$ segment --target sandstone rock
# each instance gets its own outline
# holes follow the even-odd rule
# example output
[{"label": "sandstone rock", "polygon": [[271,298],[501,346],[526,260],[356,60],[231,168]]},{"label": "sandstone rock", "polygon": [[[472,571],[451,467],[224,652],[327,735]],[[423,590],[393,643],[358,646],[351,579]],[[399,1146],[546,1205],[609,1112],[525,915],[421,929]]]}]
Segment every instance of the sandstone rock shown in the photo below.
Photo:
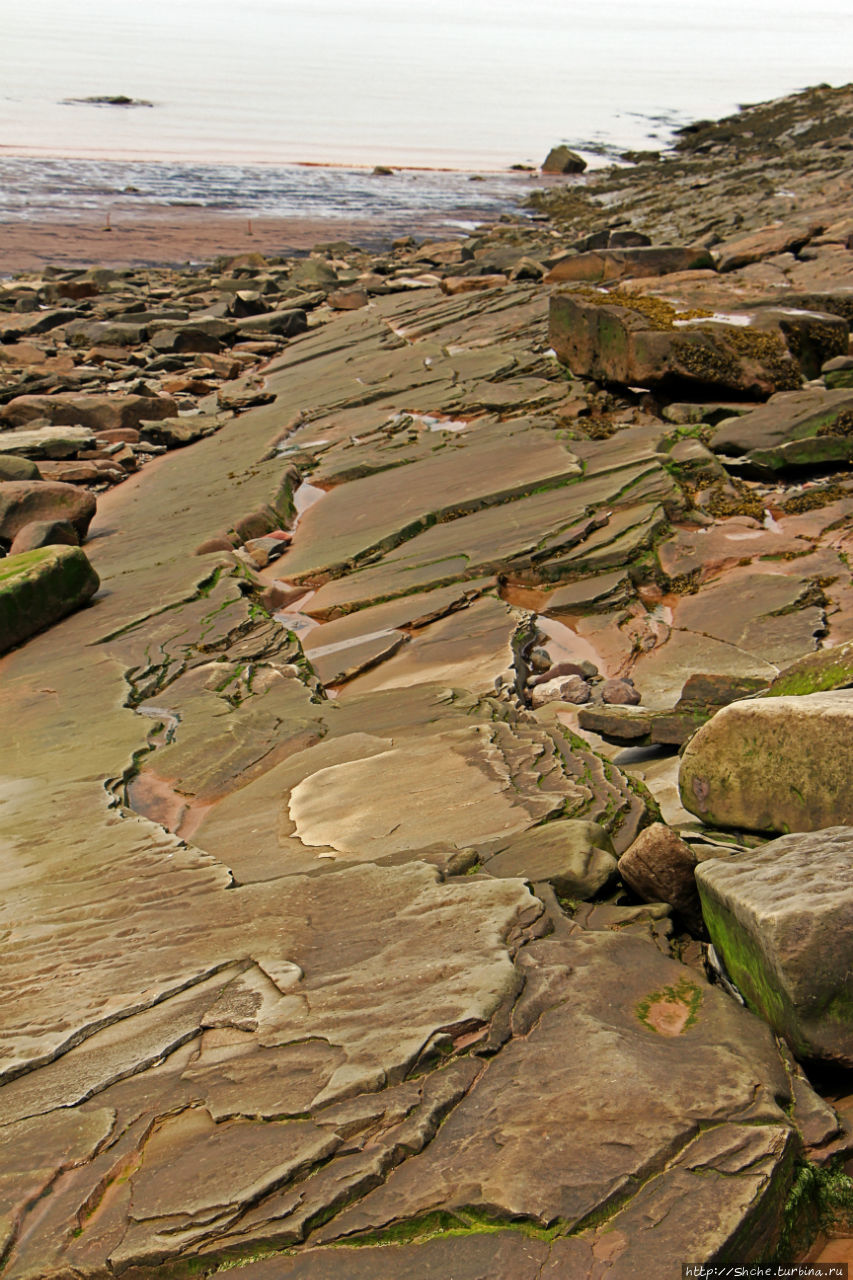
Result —
[{"label": "sandstone rock", "polygon": [[[35,459],[60,459],[74,457],[79,451],[90,448],[94,445],[95,438],[90,428],[74,426],[35,426],[11,431],[0,431],[0,447],[7,455]],[[25,478],[9,476],[5,478]]]},{"label": "sandstone rock", "polygon": [[839,356],[846,356],[849,342],[849,328],[846,319],[837,315],[804,310],[798,308],[769,306],[749,310],[750,321],[757,329],[778,330],[784,338],[789,350],[798,363],[805,378],[810,379],[818,377],[826,361]]},{"label": "sandstone rock", "polygon": [[336,290],[330,293],[327,298],[328,305],[335,310],[347,311],[360,309],[368,304],[369,298],[367,292],[363,289],[356,289],[351,288]]},{"label": "sandstone rock", "polygon": [[68,521],[82,540],[85,536],[96,509],[96,500],[93,494],[68,484],[40,481],[0,482],[0,540],[11,542],[20,529],[33,521],[48,520]]},{"label": "sandstone rock", "polygon": [[725,421],[718,426],[709,444],[715,452],[731,457],[741,457],[753,467],[770,474],[787,467],[824,465],[834,461],[845,461],[853,458],[853,390],[802,389],[772,395],[767,403],[742,416]]},{"label": "sandstone rock", "polygon": [[661,823],[655,823],[643,830],[634,842],[619,859],[618,870],[624,881],[644,902],[668,902],[686,921],[692,929],[702,925],[702,917],[694,872],[696,861],[689,847],[672,829]]},{"label": "sandstone rock", "polygon": [[443,293],[452,296],[469,293],[480,292],[505,286],[508,281],[508,276],[501,274],[473,276],[448,276],[443,278],[440,283],[440,287]]},{"label": "sandstone rock", "polygon": [[68,459],[64,461],[45,461],[40,464],[41,480],[75,484],[90,484],[97,483],[101,477],[99,466],[95,461]]},{"label": "sandstone rock", "polygon": [[788,835],[729,860],[706,860],[695,870],[704,913],[713,944],[731,977],[751,1007],[785,1038],[799,1057],[822,1058],[853,1067],[853,851],[853,827],[835,826],[805,835]]},{"label": "sandstone rock", "polygon": [[634,386],[664,387],[672,391],[688,386],[705,391],[711,388],[754,396],[800,385],[800,374],[780,336],[711,320],[679,325],[677,310],[656,298],[651,309],[641,300],[599,292],[578,290],[553,294],[550,303],[550,341],[559,359],[576,375]]},{"label": "sandstone rock", "polygon": [[78,347],[101,346],[124,348],[140,346],[146,339],[148,332],[146,325],[133,322],[101,321],[76,320],[66,327],[66,337],[70,346]]},{"label": "sandstone rock", "polygon": [[177,414],[177,406],[174,400],[165,396],[61,393],[56,395],[24,395],[16,397],[0,409],[0,421],[14,427],[22,426],[36,419],[43,419],[55,426],[80,426],[95,431],[117,427],[137,427],[141,420],[154,420]]},{"label": "sandstone rock", "polygon": [[824,383],[827,389],[835,390],[853,388],[853,358],[845,355],[828,360],[823,366],[822,371]]},{"label": "sandstone rock", "polygon": [[38,480],[40,476],[39,468],[34,461],[16,454],[0,453],[0,481],[25,481]]},{"label": "sandstone rock", "polygon": [[48,546],[21,554],[11,555],[0,561],[0,652],[5,652],[79,608],[96,593],[100,581],[82,550],[77,547]]},{"label": "sandstone rock", "polygon": [[14,537],[9,550],[9,555],[13,556],[44,547],[60,545],[79,546],[79,537],[76,531],[68,521],[34,521],[23,526]]},{"label": "sandstone rock", "polygon": [[566,145],[558,145],[551,149],[541,167],[541,172],[549,174],[578,174],[584,172],[587,166],[586,161]]},{"label": "sandstone rock", "polygon": [[591,686],[580,676],[571,674],[568,678],[560,677],[544,680],[533,687],[530,693],[530,703],[535,710],[553,702],[558,701],[576,705],[586,704],[591,696]]},{"label": "sandstone rock", "polygon": [[770,684],[766,691],[766,696],[773,697],[810,694],[853,686],[853,640],[834,647],[821,649],[814,653],[807,654],[782,670]]},{"label": "sandstone rock", "polygon": [[188,414],[183,416],[169,417],[155,421],[141,421],[140,426],[140,434],[144,440],[170,448],[180,447],[214,433],[221,425],[221,420],[214,415],[204,414]]},{"label": "sandstone rock", "polygon": [[600,690],[602,699],[606,704],[629,705],[639,705],[641,701],[640,693],[635,689],[632,681],[627,678],[614,678],[603,681]]},{"label": "sandstone rock", "polygon": [[202,327],[187,324],[179,327],[159,329],[149,340],[149,344],[154,351],[160,353],[219,353],[222,349],[222,342],[215,336],[207,332]]},{"label": "sandstone rock", "polygon": [[765,832],[810,831],[853,822],[853,803],[849,783],[853,762],[853,691],[841,691],[734,702],[720,711],[689,742],[682,757],[679,780],[682,803],[706,824]]},{"label": "sandstone rock", "polygon": [[286,338],[297,335],[305,331],[308,326],[306,312],[298,307],[267,312],[260,315],[248,317],[240,321],[240,333],[253,337],[263,334],[271,334]]},{"label": "sandstone rock", "polygon": [[626,279],[653,277],[680,271],[714,269],[714,260],[706,249],[698,247],[660,246],[640,246],[631,248],[593,250],[566,257],[551,268],[545,277],[545,283],[583,282],[604,285]]},{"label": "sandstone rock", "polygon": [[563,820],[548,823],[516,835],[485,863],[486,869],[492,875],[500,877],[522,877],[532,882],[548,881],[561,896],[586,900],[600,892],[616,873],[616,861],[611,840],[605,831],[595,823],[576,820]]}]

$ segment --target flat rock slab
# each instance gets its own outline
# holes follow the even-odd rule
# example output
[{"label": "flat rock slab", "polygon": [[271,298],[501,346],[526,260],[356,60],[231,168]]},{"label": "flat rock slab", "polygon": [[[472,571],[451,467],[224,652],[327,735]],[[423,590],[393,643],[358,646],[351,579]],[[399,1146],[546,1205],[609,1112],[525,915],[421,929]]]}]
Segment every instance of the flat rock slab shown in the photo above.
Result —
[{"label": "flat rock slab", "polygon": [[853,765],[853,691],[841,691],[736,702],[723,709],[688,743],[681,761],[679,784],[683,804],[706,824],[763,832],[812,831],[853,822],[853,803],[849,782]]},{"label": "flat rock slab", "polygon": [[853,456],[853,393],[849,389],[829,390],[811,389],[782,392],[773,396],[763,405],[746,414],[720,423],[709,443],[714,451],[727,456],[742,458],[754,467],[772,474],[782,468],[819,465],[848,460]]},{"label": "flat rock slab", "polygon": [[604,830],[595,823],[567,820],[558,820],[530,830],[502,844],[497,853],[487,859],[485,866],[490,874],[499,877],[520,877],[532,882],[544,881],[550,883],[558,894],[567,898],[584,900],[593,897],[614,877],[616,866],[612,843]]},{"label": "flat rock slab", "polygon": [[593,284],[612,284],[627,278],[655,277],[681,271],[715,270],[715,262],[708,250],[701,247],[659,246],[637,246],[628,248],[591,250],[565,258],[554,266],[545,277],[545,283],[587,282]]},{"label": "flat rock slab", "polygon": [[80,547],[50,546],[15,555],[11,555],[0,561],[0,652],[4,652],[58,621],[90,600],[99,588],[99,578]]},{"label": "flat rock slab", "polygon": [[714,318],[680,323],[677,310],[661,299],[641,300],[589,289],[554,293],[550,303],[550,341],[558,357],[576,375],[625,385],[676,388],[684,386],[759,397],[801,385],[801,375],[780,334],[759,332],[747,325],[725,323]]},{"label": "flat rock slab", "polygon": [[38,428],[0,431],[0,452],[25,458],[40,459],[59,459],[73,457],[81,450],[93,448],[95,442],[94,433],[88,427],[76,426],[45,426]]},{"label": "flat rock slab", "polygon": [[22,426],[34,419],[44,419],[52,425],[77,425],[94,430],[127,427],[137,427],[140,421],[173,416],[179,407],[171,397],[134,395],[86,394],[64,392],[53,395],[23,395],[14,398],[0,409],[0,421],[13,427]]},{"label": "flat rock slab", "polygon": [[[769,1029],[640,939],[606,933],[579,933],[567,941],[547,940],[532,944],[521,963],[529,980],[511,1019],[516,1036],[483,1071],[464,1105],[450,1115],[427,1150],[399,1167],[376,1189],[317,1233],[318,1241],[344,1241],[354,1236],[387,1240],[440,1205],[453,1216],[477,1208],[496,1223],[522,1218],[541,1228],[558,1222],[563,1231],[575,1230],[593,1215],[605,1215],[611,1228],[621,1197],[640,1175],[650,1191],[666,1196],[690,1167],[734,1171],[748,1163],[735,1154],[754,1138],[769,1161],[753,1204],[767,1195],[773,1223],[772,1182],[778,1194],[790,1175],[784,1133],[785,1121],[773,1091],[789,1092]],[[744,1209],[736,1178],[728,1192],[722,1177],[713,1180],[720,1196],[715,1227],[702,1242],[707,1255],[724,1244]],[[684,1249],[683,1236],[674,1241],[656,1214],[659,1256],[668,1259]],[[693,1144],[699,1129],[710,1123],[733,1128],[716,1136],[702,1157]],[[531,1161],[525,1133],[538,1134],[538,1158]],[[628,1263],[633,1241],[626,1237],[619,1251]],[[756,1239],[740,1242],[745,1255],[752,1256]],[[616,1150],[609,1136],[615,1129],[621,1136]],[[759,1062],[768,1070],[766,1078],[755,1074]]]},{"label": "flat rock slab", "polygon": [[727,970],[752,1009],[788,1040],[797,1056],[824,1059],[853,1067],[853,857],[853,827],[837,826],[807,834],[789,835],[727,861],[706,860],[696,870],[703,911],[712,940]]}]

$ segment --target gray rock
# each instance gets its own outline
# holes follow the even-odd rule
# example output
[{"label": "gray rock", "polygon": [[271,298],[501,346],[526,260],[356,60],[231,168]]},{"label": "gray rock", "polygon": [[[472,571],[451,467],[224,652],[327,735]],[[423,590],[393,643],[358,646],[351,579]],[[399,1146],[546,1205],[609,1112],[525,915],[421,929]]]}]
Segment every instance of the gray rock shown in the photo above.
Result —
[{"label": "gray rock", "polygon": [[566,145],[559,145],[551,149],[541,167],[542,172],[548,174],[578,174],[584,172],[587,166],[586,161]]},{"label": "gray rock", "polygon": [[820,465],[853,458],[853,390],[810,388],[796,391],[781,392],[747,414],[721,422],[711,439],[710,447],[717,453],[733,457],[741,457],[753,467],[770,474],[787,467]]},{"label": "gray rock", "polygon": [[500,877],[522,877],[533,882],[548,881],[561,896],[586,900],[594,896],[612,879],[617,867],[609,835],[597,824],[581,820],[558,820],[519,834],[485,864],[489,874]]},{"label": "gray rock", "polygon": [[853,1067],[853,827],[837,826],[807,834],[789,835],[730,860],[707,860],[695,870],[705,918],[714,946],[748,1005],[786,1038],[797,1056],[822,1058]]}]

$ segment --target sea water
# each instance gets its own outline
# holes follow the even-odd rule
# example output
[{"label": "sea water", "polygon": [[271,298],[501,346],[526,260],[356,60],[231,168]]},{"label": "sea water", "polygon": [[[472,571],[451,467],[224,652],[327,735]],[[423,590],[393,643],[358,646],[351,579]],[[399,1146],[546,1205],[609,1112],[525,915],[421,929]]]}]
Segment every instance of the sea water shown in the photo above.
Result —
[{"label": "sea water", "polygon": [[[781,95],[817,82],[845,83],[852,58],[848,0],[749,0],[711,0],[699,6],[672,0],[330,0],[148,0],[140,6],[117,0],[0,0],[0,217],[46,208],[46,193],[73,201],[134,187],[150,197],[232,207],[260,193],[259,211],[286,213],[307,203],[367,215],[372,200],[439,198],[449,179],[409,189],[332,180],[300,165],[406,166],[488,173],[516,164],[539,164],[552,144],[565,140],[593,159],[624,149],[665,146],[679,122],[729,113],[741,103]],[[513,201],[516,188],[463,192],[457,178],[454,199],[468,196],[477,209]],[[102,106],[75,100],[120,93],[151,106]],[[264,166],[278,170],[280,179],[262,178]]]}]

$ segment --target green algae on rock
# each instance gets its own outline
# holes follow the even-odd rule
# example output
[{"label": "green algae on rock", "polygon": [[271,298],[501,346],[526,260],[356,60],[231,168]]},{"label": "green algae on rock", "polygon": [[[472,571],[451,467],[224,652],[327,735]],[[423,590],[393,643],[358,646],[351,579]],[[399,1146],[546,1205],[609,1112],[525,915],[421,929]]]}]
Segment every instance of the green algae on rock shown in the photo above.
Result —
[{"label": "green algae on rock", "polygon": [[849,783],[853,761],[853,691],[841,691],[740,701],[725,707],[689,741],[681,761],[679,783],[682,804],[706,824],[751,831],[780,833],[814,831],[853,822],[853,803]]},{"label": "green algae on rock", "polygon": [[80,547],[49,546],[0,560],[0,653],[10,649],[69,614],[87,602],[98,590],[100,580]]},{"label": "green algae on rock", "polygon": [[712,941],[729,975],[751,1007],[777,1031],[800,1057],[826,1059],[850,1067],[853,1063],[853,895],[849,886],[853,864],[853,827],[835,826],[816,833],[787,835],[732,860],[704,860],[696,870],[703,911]]}]

